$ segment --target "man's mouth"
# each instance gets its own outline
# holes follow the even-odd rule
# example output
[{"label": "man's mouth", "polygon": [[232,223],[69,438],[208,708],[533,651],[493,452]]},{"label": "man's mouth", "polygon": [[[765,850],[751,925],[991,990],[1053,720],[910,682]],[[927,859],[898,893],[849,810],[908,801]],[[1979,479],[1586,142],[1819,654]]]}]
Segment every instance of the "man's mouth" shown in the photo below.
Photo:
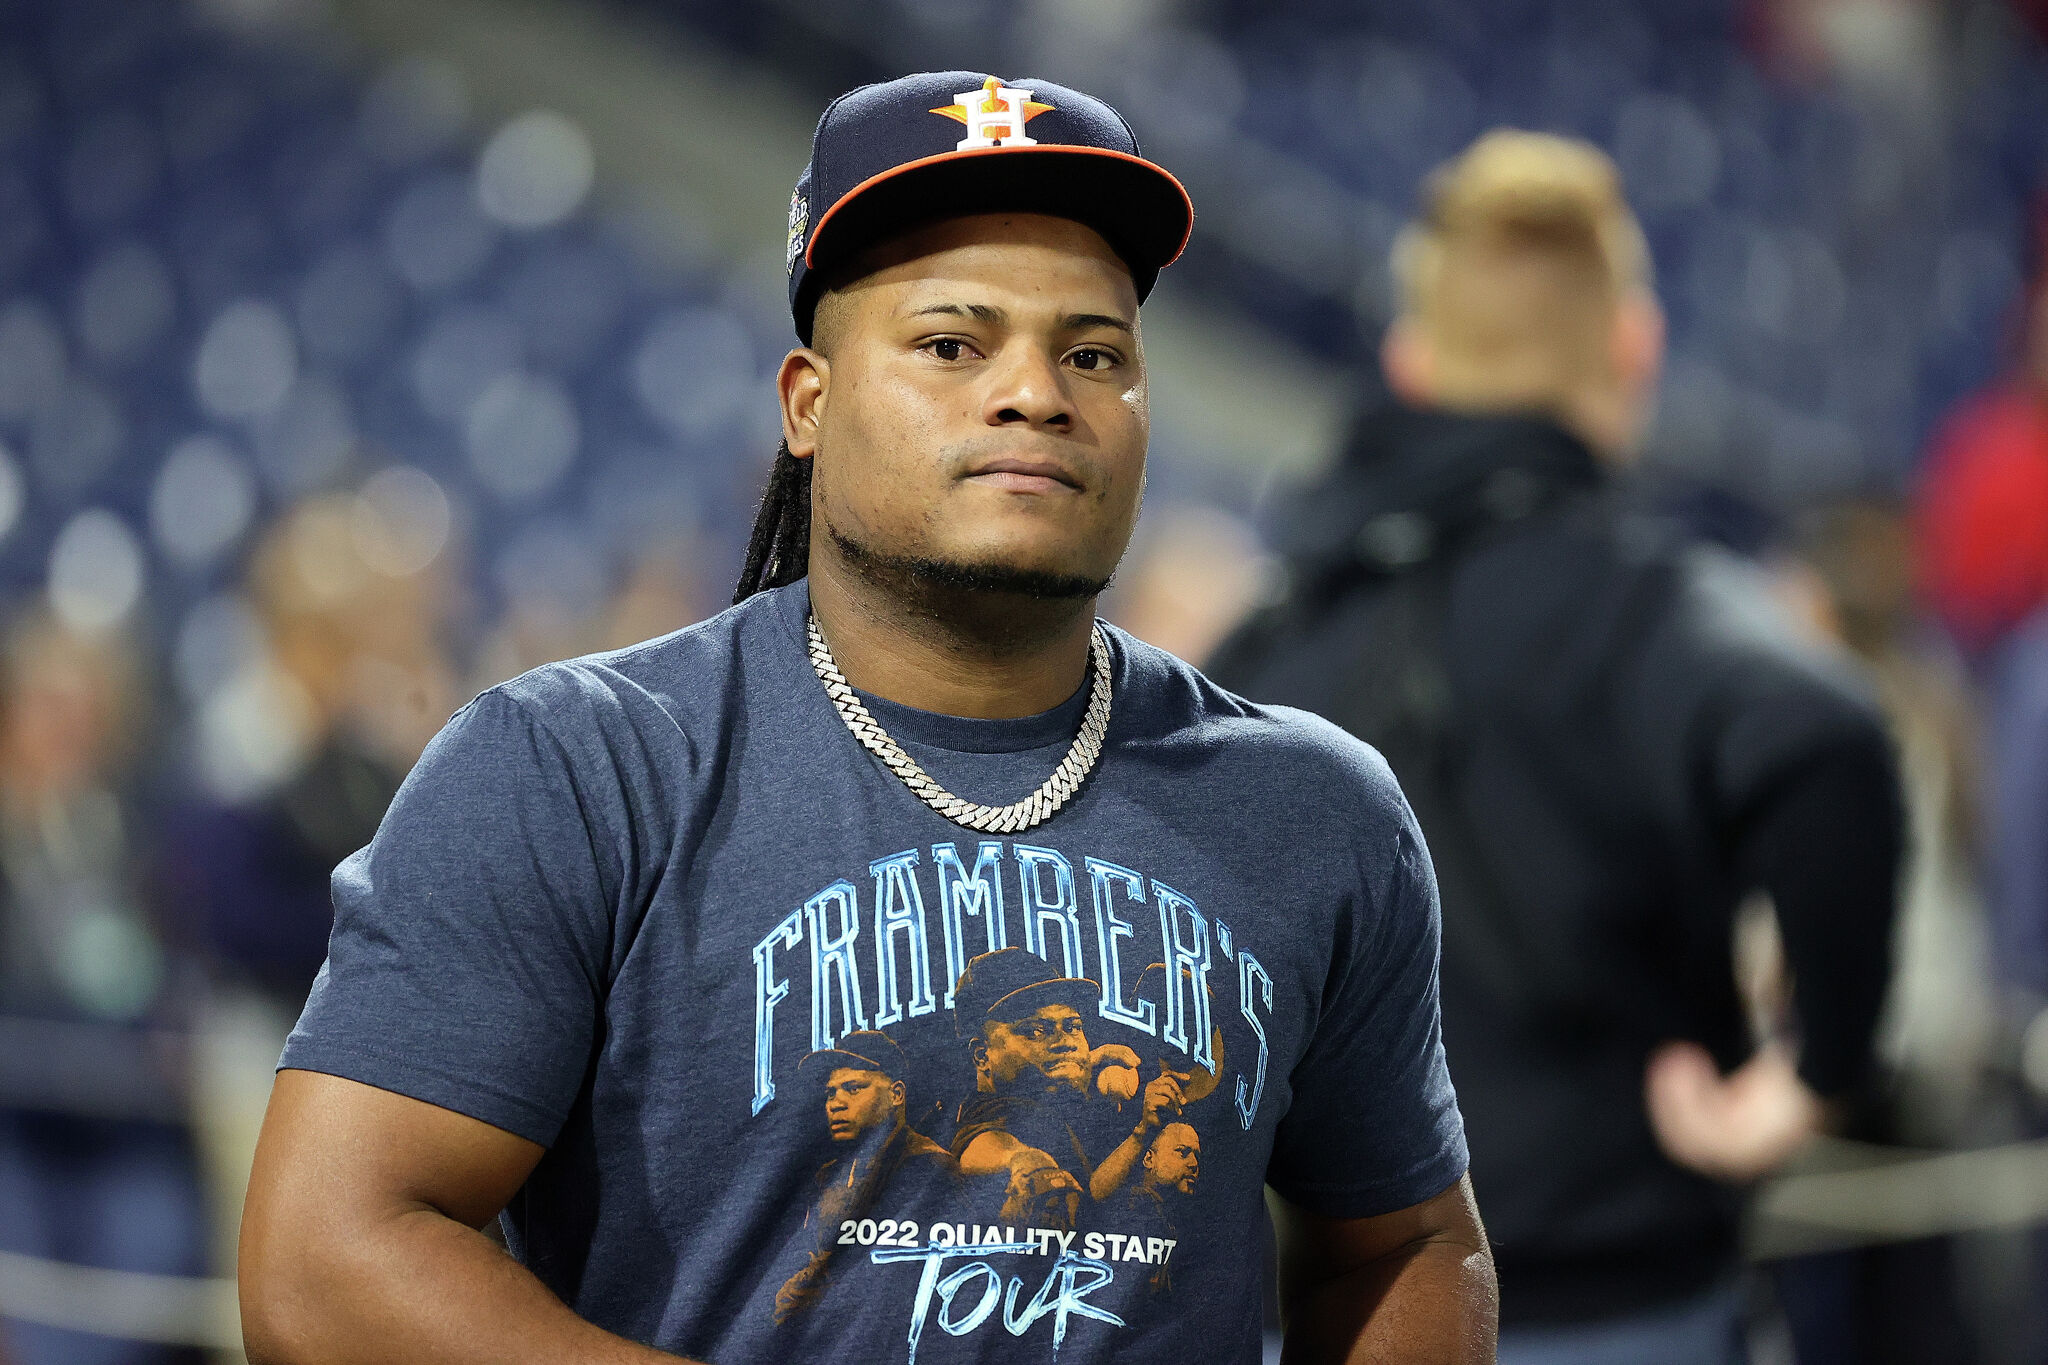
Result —
[{"label": "man's mouth", "polygon": [[1057,461],[1016,457],[998,457],[977,463],[965,477],[970,481],[1012,492],[1046,494],[1083,490],[1081,481],[1068,467]]}]

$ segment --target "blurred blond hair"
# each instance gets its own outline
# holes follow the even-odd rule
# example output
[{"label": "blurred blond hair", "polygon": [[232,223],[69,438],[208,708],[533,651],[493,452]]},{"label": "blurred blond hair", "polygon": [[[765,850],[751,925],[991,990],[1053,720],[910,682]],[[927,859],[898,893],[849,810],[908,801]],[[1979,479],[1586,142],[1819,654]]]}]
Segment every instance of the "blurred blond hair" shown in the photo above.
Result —
[{"label": "blurred blond hair", "polygon": [[1392,263],[1405,326],[1414,328],[1434,355],[1433,398],[1449,406],[1485,409],[1561,409],[1586,385],[1605,382],[1612,364],[1610,339],[1618,309],[1629,296],[1649,289],[1649,257],[1643,234],[1623,195],[1619,173],[1611,159],[1589,142],[1504,128],[1488,133],[1432,175],[1425,188],[1423,215],[1397,239]]}]

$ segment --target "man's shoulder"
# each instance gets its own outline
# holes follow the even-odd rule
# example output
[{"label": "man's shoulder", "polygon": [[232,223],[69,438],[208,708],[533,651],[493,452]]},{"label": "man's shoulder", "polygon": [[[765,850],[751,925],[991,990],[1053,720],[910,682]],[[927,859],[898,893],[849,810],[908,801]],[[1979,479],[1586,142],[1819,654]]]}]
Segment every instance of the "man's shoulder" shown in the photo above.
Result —
[{"label": "man's shoulder", "polygon": [[967,1095],[960,1105],[957,1122],[959,1129],[973,1125],[996,1125],[1011,1117],[1025,1101],[1021,1096],[997,1094],[978,1090]]},{"label": "man's shoulder", "polygon": [[956,1163],[948,1149],[915,1130],[908,1130],[904,1153],[905,1160],[937,1165],[942,1165],[950,1169]]},{"label": "man's shoulder", "polygon": [[1827,699],[1853,710],[1872,710],[1865,681],[1843,653],[1797,622],[1768,570],[1755,561],[1701,538],[1639,502],[1618,499],[1599,502],[1489,553],[1471,621],[1487,640],[1459,657],[1473,668],[1473,692],[1488,701],[1552,715],[1556,707],[1582,708],[1590,694],[1610,699],[1638,694],[1640,704],[1682,709],[1680,699],[1770,690]]},{"label": "man's shoulder", "polygon": [[1844,650],[1799,622],[1763,567],[1711,546],[1696,546],[1684,553],[1670,607],[1671,627],[1684,637],[1670,653],[1719,665],[1715,671],[1773,692],[1789,691],[1823,697],[1875,718],[1879,711],[1866,673]]},{"label": "man's shoulder", "polygon": [[1183,660],[1120,631],[1118,636],[1131,682],[1133,715],[1119,738],[1174,765],[1202,764],[1236,789],[1248,783],[1261,790],[1298,793],[1352,811],[1400,809],[1399,788],[1388,765],[1376,749],[1325,718],[1295,707],[1256,702],[1226,689]]}]

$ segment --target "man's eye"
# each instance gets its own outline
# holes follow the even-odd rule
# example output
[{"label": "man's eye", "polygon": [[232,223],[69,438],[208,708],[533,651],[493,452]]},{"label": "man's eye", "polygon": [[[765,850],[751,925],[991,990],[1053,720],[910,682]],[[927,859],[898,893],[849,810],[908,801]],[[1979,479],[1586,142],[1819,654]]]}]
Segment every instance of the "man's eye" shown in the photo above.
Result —
[{"label": "man's eye", "polygon": [[1069,361],[1078,369],[1088,372],[1099,371],[1109,369],[1117,363],[1117,356],[1105,349],[1089,347],[1080,349],[1070,354]]},{"label": "man's eye", "polygon": [[927,349],[937,359],[944,362],[953,362],[963,358],[968,350],[966,343],[957,338],[937,338],[925,344]]}]

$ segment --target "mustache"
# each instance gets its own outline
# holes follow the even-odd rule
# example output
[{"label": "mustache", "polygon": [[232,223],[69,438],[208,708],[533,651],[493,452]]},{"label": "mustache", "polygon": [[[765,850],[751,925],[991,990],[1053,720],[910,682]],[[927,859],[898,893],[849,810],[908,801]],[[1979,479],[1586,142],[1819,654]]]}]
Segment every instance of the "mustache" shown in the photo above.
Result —
[{"label": "mustache", "polygon": [[1001,457],[1014,457],[1051,463],[1072,474],[1083,488],[1100,489],[1104,480],[1100,465],[1086,449],[1078,444],[1026,433],[989,432],[946,446],[940,453],[942,468],[951,479],[964,479],[989,460]]}]

